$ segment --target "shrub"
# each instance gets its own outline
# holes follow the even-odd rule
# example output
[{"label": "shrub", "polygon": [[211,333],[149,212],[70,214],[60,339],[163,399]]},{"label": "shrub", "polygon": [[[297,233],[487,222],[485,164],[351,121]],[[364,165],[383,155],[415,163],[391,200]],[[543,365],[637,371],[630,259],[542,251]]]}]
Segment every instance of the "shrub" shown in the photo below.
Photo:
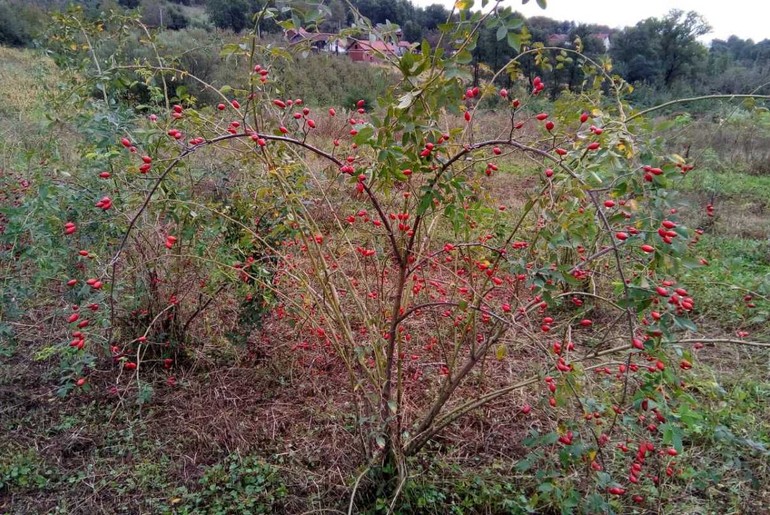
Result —
[{"label": "shrub", "polygon": [[[147,229],[165,235],[170,261],[154,290],[155,275],[148,277],[146,291],[156,302],[151,308],[132,307],[141,314],[132,328],[110,327],[110,340],[122,342],[113,353],[127,373],[153,362],[152,345],[178,339],[182,292],[217,297],[197,282],[218,283],[229,275],[275,301],[277,317],[308,328],[315,343],[301,341],[291,348],[338,362],[357,393],[358,430],[380,495],[396,495],[407,476],[407,458],[418,454],[458,418],[512,391],[541,384],[544,392],[536,409],[548,410],[552,425],[524,440],[531,451],[520,470],[543,469],[540,505],[606,511],[628,491],[620,475],[631,462],[616,446],[628,440],[641,441],[636,463],[641,464],[654,447],[682,453],[681,434],[673,422],[678,411],[692,405],[680,384],[693,359],[683,332],[696,330],[688,316],[696,302],[672,278],[689,252],[688,242],[694,235],[671,210],[678,207],[668,190],[690,170],[688,161],[663,154],[659,141],[639,137],[647,128],[641,117],[624,119],[626,85],[594,69],[593,88],[580,97],[563,96],[548,113],[535,114],[542,81],[525,97],[516,100],[491,85],[473,89],[463,82],[463,52],[408,54],[390,64],[403,75],[372,106],[361,98],[349,109],[316,113],[272,81],[284,57],[242,46],[229,47],[228,57],[248,61],[249,85],[241,90],[231,88],[214,115],[180,105],[161,111],[152,124],[121,140],[125,170],[143,166],[132,153],[167,163],[145,195],[130,197],[137,176],[121,174],[117,209],[134,213],[111,261],[111,309],[130,311],[137,273],[129,263],[149,261],[140,243],[125,247],[132,235]],[[224,185],[222,195],[202,197],[227,203],[202,219],[201,203],[182,191],[177,176],[205,180],[184,158],[211,148],[229,152],[236,159],[218,169],[237,176],[238,191]],[[484,187],[499,171],[498,156],[522,154],[536,159],[542,170],[525,200],[500,210],[487,205]],[[532,370],[509,381],[485,371],[499,368],[537,333],[558,334]],[[498,137],[475,140],[479,102],[494,94],[509,116]],[[279,205],[284,212],[268,232],[247,227],[261,209],[274,212]],[[187,255],[224,266],[234,250],[239,259],[210,278]],[[445,37],[466,46],[476,35],[461,23]],[[587,464],[597,473],[573,486],[564,481]],[[621,325],[616,348],[602,345],[616,324]],[[332,142],[317,133],[321,119],[337,135]],[[651,422],[630,414],[650,410],[656,418]],[[625,364],[613,368],[601,358],[607,354]],[[605,87],[615,92],[614,103],[603,103]],[[665,456],[648,458],[655,467],[668,465]],[[241,167],[258,172],[247,177],[237,173]],[[103,147],[104,156],[113,155],[115,144]],[[260,106],[256,117],[248,110],[252,102]]]}]

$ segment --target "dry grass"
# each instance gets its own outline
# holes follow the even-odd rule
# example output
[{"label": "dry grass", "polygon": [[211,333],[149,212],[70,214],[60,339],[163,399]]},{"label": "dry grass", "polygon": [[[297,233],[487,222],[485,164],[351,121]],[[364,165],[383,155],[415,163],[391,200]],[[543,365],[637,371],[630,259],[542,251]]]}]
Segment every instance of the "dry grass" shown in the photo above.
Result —
[{"label": "dry grass", "polygon": [[0,114],[29,112],[40,105],[39,100],[50,86],[55,82],[58,72],[53,61],[43,58],[32,51],[0,46],[0,61],[3,65],[0,69],[0,95],[2,95],[3,101]]},{"label": "dry grass", "polygon": [[672,151],[689,156],[707,167],[718,171],[741,172],[751,175],[767,175],[770,171],[770,138],[767,130],[770,125],[770,116],[759,111],[750,112],[737,108],[720,115],[714,114],[712,119],[697,120],[681,128],[671,130],[666,134],[669,147]]}]

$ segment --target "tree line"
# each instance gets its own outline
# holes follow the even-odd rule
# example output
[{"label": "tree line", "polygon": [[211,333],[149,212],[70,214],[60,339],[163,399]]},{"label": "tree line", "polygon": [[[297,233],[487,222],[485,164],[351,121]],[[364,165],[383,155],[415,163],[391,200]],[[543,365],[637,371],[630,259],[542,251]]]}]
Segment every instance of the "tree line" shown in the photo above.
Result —
[{"label": "tree line", "polygon": [[[539,16],[527,18],[519,15],[525,27],[521,43],[524,48],[544,47],[539,58],[531,54],[522,58],[517,72],[531,79],[542,74],[553,98],[563,91],[580,89],[583,81],[582,60],[575,58],[577,50],[591,60],[611,62],[612,71],[637,87],[639,101],[660,101],[662,96],[716,92],[746,92],[762,87],[770,76],[770,40],[755,41],[732,36],[726,40],[714,39],[708,47],[699,40],[710,32],[709,24],[698,13],[673,10],[662,18],[648,18],[628,27],[617,29],[595,24],[578,24]],[[252,27],[255,16],[265,5],[265,0],[82,0],[74,2],[63,0],[0,0],[0,44],[16,46],[32,45],[47,20],[46,13],[52,9],[62,9],[73,3],[81,5],[86,12],[113,9],[141,9],[144,23],[172,30],[192,28],[219,29],[240,32]],[[308,18],[307,27],[310,31],[336,32],[349,27],[360,14],[375,24],[393,23],[401,27],[401,37],[410,43],[425,40],[434,45],[439,43],[439,25],[457,16],[438,3],[420,8],[407,0],[327,0],[322,3],[322,17]],[[474,75],[477,81],[485,69],[498,69],[518,53],[505,39],[499,39],[494,29],[486,29],[481,33],[473,54]],[[266,32],[281,32],[281,28],[275,19],[264,19],[259,28]],[[500,77],[502,85],[512,82],[510,77]],[[548,66],[543,70],[543,55]],[[270,6],[279,2],[270,0]]]}]

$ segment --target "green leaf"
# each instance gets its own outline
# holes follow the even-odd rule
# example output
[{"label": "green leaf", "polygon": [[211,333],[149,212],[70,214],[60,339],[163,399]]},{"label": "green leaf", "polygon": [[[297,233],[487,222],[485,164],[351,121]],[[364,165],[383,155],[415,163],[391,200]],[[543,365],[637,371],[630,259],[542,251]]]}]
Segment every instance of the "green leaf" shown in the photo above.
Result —
[{"label": "green leaf", "polygon": [[221,51],[220,52],[220,57],[226,57],[240,51],[240,48],[238,44],[232,43],[231,44],[227,44],[223,46]]},{"label": "green leaf", "polygon": [[353,137],[353,141],[358,145],[367,144],[372,137],[374,133],[374,128],[370,126],[366,126],[361,128],[357,134]]},{"label": "green leaf", "polygon": [[415,61],[418,57],[414,54],[409,52],[400,58],[398,65],[400,70],[405,74],[409,74]]},{"label": "green leaf", "polygon": [[433,205],[434,191],[428,191],[421,199],[417,210],[417,214],[421,216]]},{"label": "green leaf", "polygon": [[682,433],[680,428],[670,423],[666,423],[661,425],[660,429],[662,430],[663,434],[663,440],[665,444],[673,446],[678,452],[682,452]]},{"label": "green leaf", "polygon": [[285,30],[296,29],[296,24],[294,20],[292,19],[288,19],[283,21],[278,22],[278,25],[285,29]]},{"label": "green leaf", "polygon": [[[451,66],[446,68],[445,77],[448,79],[458,78],[465,81],[469,81],[472,79],[472,75],[467,71],[453,66]],[[512,33],[509,33],[509,39],[510,37]]]},{"label": "green leaf", "polygon": [[595,492],[586,498],[585,503],[585,507],[589,513],[608,513],[608,505],[602,496]]},{"label": "green leaf", "polygon": [[506,36],[508,32],[508,30],[506,26],[505,25],[501,25],[498,29],[496,33],[496,37],[498,41],[499,41],[503,40]]},{"label": "green leaf", "polygon": [[528,470],[533,466],[532,462],[528,459],[525,458],[517,463],[515,466],[515,469],[520,472],[524,472]]},{"label": "green leaf", "polygon": [[600,471],[596,473],[597,485],[602,489],[609,485],[613,482],[611,475],[605,472]]},{"label": "green leaf", "polygon": [[697,328],[695,324],[690,320],[686,318],[678,317],[674,317],[674,323],[676,327],[687,330],[692,332],[696,332]]},{"label": "green leaf", "polygon": [[518,52],[521,46],[521,38],[520,34],[513,32],[507,32],[507,42],[509,46],[513,49]]},{"label": "green leaf", "polygon": [[547,1],[545,0],[536,0],[538,5],[541,9],[546,9],[547,5]]},{"label": "green leaf", "polygon": [[459,64],[468,64],[472,62],[473,58],[471,53],[467,50],[463,50],[456,54],[455,59]]}]

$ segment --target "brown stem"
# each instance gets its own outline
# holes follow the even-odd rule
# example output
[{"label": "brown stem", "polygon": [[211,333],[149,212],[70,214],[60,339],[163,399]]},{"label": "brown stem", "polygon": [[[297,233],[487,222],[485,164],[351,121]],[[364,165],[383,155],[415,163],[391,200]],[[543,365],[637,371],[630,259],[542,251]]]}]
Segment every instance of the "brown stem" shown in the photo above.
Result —
[{"label": "brown stem", "polygon": [[[541,376],[533,376],[520,382],[484,395],[475,400],[469,401],[462,405],[454,409],[446,415],[438,420],[435,424],[431,424],[422,432],[416,432],[415,436],[405,445],[405,455],[412,455],[417,452],[438,433],[450,424],[467,413],[513,391],[533,384],[541,380]],[[593,354],[591,357],[597,357],[629,349],[631,345],[624,345]],[[590,370],[607,365],[604,363],[587,367],[586,370]]]},{"label": "brown stem", "polygon": [[402,265],[399,270],[399,276],[394,298],[391,316],[392,320],[390,326],[388,337],[388,343],[386,357],[386,362],[385,379],[382,386],[381,393],[381,407],[380,412],[381,422],[384,428],[388,428],[386,435],[385,459],[388,459],[392,451],[400,447],[400,436],[397,431],[394,435],[389,421],[390,417],[390,404],[392,396],[392,378],[396,349],[397,328],[400,322],[399,314],[401,309],[406,281],[406,267]]},{"label": "brown stem", "polygon": [[[628,302],[630,296],[628,284],[623,269],[619,251],[619,247],[613,234],[609,222],[593,192],[589,190],[589,197],[595,208],[604,228],[609,236],[612,244],[611,249],[614,256],[618,275],[623,285],[625,302]],[[626,364],[626,370],[624,374],[623,389],[621,399],[619,405],[624,405],[628,392],[628,384],[630,376],[630,354]],[[625,308],[626,315],[629,333],[629,341],[633,340],[635,331],[633,315],[629,308]],[[611,435],[618,421],[619,414],[615,413],[611,424],[607,434]]]},{"label": "brown stem", "polygon": [[211,304],[218,294],[222,292],[226,288],[226,284],[221,285],[214,294],[210,296],[208,300],[203,304],[198,307],[193,314],[189,317],[185,323],[182,328],[182,335],[184,336],[188,327],[193,320],[203,311]]}]

